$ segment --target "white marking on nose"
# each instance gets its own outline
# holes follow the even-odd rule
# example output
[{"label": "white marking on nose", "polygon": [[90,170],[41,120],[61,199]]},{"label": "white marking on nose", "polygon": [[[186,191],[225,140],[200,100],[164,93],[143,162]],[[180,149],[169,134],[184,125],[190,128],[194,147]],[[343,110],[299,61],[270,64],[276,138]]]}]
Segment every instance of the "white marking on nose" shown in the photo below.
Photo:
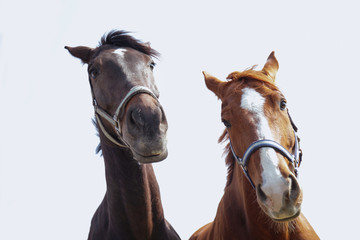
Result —
[{"label": "white marking on nose", "polygon": [[127,52],[127,50],[123,48],[119,48],[117,49],[112,53],[115,53],[119,55],[119,56],[123,58],[125,53]]},{"label": "white marking on nose", "polygon": [[[282,176],[278,166],[279,164],[279,160],[274,149],[266,147],[268,148],[260,148],[260,160],[263,171],[261,174],[263,182],[261,188],[268,198],[269,204],[274,211],[279,211],[282,206],[283,193],[290,188]],[[264,109],[265,99],[260,93],[255,90],[251,88],[245,88],[241,91],[243,92],[241,100],[241,108],[249,111],[256,122],[256,128],[258,136],[257,135],[258,139],[268,139],[273,140],[273,136],[266,117],[264,113]]]}]

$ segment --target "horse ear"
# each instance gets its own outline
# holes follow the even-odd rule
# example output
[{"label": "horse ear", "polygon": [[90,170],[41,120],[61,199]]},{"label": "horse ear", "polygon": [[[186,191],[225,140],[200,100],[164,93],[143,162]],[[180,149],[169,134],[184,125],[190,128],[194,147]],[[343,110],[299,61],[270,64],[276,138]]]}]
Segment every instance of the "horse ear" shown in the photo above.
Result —
[{"label": "horse ear", "polygon": [[276,59],[274,51],[272,51],[267,60],[262,70],[264,73],[271,77],[274,82],[275,82],[276,75],[278,70],[279,66],[277,59]]},{"label": "horse ear", "polygon": [[222,97],[222,87],[224,83],[224,82],[215,77],[208,73],[204,71],[203,72],[203,73],[205,80],[206,85],[209,90],[213,92],[217,96],[221,99]]},{"label": "horse ear", "polygon": [[76,57],[81,59],[83,63],[89,63],[90,60],[93,53],[94,48],[84,47],[86,46],[71,47],[65,46],[65,50],[66,48],[72,56]]}]

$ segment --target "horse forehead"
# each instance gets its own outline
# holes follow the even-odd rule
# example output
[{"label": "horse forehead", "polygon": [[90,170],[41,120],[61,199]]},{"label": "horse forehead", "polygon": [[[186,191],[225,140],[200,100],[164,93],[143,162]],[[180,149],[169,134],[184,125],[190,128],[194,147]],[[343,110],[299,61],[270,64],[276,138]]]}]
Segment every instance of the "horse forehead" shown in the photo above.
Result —
[{"label": "horse forehead", "polygon": [[125,54],[128,50],[124,48],[119,48],[117,49],[116,49],[112,52],[117,55],[119,56],[117,57],[124,58]]},{"label": "horse forehead", "polygon": [[135,52],[130,50],[132,49],[122,48],[115,48],[117,49],[112,49],[109,53],[110,58],[113,58],[122,65],[125,64],[132,64],[138,61],[133,61],[136,59],[138,59],[134,53]]},{"label": "horse forehead", "polygon": [[142,56],[143,54],[133,49],[124,47],[119,47],[121,48],[112,48],[101,51],[97,57],[98,61],[106,62],[109,61],[113,61],[117,62],[122,65],[125,64],[136,64],[142,62],[145,58]]},{"label": "horse forehead", "polygon": [[150,57],[143,53],[131,48],[123,47],[118,47],[120,48],[112,49],[110,52],[120,59],[125,59],[126,57],[126,61],[130,61],[135,60],[133,61],[145,60],[145,61]]},{"label": "horse forehead", "polygon": [[262,114],[263,112],[264,104],[266,99],[259,92],[252,88],[246,87],[242,89],[242,94],[241,98],[240,107],[250,112],[258,114]]},{"label": "horse forehead", "polygon": [[151,57],[143,53],[131,48],[117,48],[112,51],[112,56],[115,56],[116,61],[122,66],[129,69],[132,73],[137,72],[142,72],[145,68],[146,70],[146,66],[151,59]]},{"label": "horse forehead", "polygon": [[143,54],[133,49],[124,47],[114,48],[103,50],[94,61],[94,63],[97,62],[107,71],[113,71],[111,70],[117,71],[119,68],[126,75],[130,76],[136,73],[140,73],[144,67],[147,61]]},{"label": "horse forehead", "polygon": [[273,139],[273,134],[264,110],[266,99],[261,93],[256,90],[252,88],[246,87],[242,89],[242,93],[243,92],[241,97],[240,108],[251,114],[248,117],[254,120],[250,120],[255,124],[256,134],[258,139]]}]

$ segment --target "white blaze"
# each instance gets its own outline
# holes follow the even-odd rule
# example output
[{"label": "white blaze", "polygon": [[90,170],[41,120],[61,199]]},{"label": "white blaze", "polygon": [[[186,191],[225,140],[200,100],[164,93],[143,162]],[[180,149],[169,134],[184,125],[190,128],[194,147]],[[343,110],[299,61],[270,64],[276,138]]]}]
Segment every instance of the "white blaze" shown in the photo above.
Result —
[{"label": "white blaze", "polygon": [[[119,65],[126,76],[131,76],[135,74],[129,69],[128,64],[127,65],[125,60],[124,62],[125,54],[128,50],[124,48],[118,48],[113,51],[114,54],[116,54],[116,57]],[[130,77],[129,81],[133,80]]]},{"label": "white blaze", "polygon": [[[279,211],[282,205],[283,193],[289,188],[278,167],[279,160],[274,149],[266,147],[260,149],[260,158],[261,164],[263,171],[261,174],[263,182],[261,188],[268,198],[267,200],[273,211]],[[269,126],[268,121],[264,113],[264,105],[266,99],[259,93],[255,90],[250,88],[245,88],[244,87],[240,107],[250,112],[256,123],[256,128],[258,136],[258,139],[268,139],[273,140],[272,132]]]},{"label": "white blaze", "polygon": [[125,53],[126,53],[127,50],[123,48],[119,48],[117,49],[113,52],[119,55],[119,56],[123,58]]}]

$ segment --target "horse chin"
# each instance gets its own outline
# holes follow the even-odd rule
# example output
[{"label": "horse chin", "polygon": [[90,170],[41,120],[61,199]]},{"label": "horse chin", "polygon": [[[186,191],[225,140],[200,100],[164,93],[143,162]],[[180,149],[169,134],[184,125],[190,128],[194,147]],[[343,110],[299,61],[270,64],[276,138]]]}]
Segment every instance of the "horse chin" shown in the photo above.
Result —
[{"label": "horse chin", "polygon": [[290,222],[296,219],[301,213],[301,204],[287,206],[286,208],[282,208],[279,212],[271,210],[266,206],[260,202],[258,202],[260,207],[261,208],[263,213],[267,215],[269,218],[275,222],[282,223]]},{"label": "horse chin", "polygon": [[167,158],[168,154],[168,150],[166,148],[165,150],[158,154],[146,155],[141,154],[133,150],[132,151],[134,159],[138,161],[141,164],[146,164],[158,162],[162,161]]},{"label": "horse chin", "polygon": [[270,211],[270,212],[262,206],[261,206],[263,211],[269,218],[275,222],[279,223],[283,223],[290,222],[296,219],[301,213],[301,209],[294,210],[290,212],[286,212],[276,213]]},{"label": "horse chin", "polygon": [[283,218],[275,218],[270,216],[273,221],[281,223],[288,222],[295,220],[301,213],[301,212],[300,208],[294,215],[285,217]]},{"label": "horse chin", "polygon": [[158,137],[158,136],[152,139],[142,138],[141,136],[135,137],[132,136],[127,138],[127,135],[123,136],[123,137],[130,149],[132,153],[133,157],[138,163],[143,164],[153,163],[162,161],[167,158],[168,154],[167,143],[167,139],[165,135]]}]

